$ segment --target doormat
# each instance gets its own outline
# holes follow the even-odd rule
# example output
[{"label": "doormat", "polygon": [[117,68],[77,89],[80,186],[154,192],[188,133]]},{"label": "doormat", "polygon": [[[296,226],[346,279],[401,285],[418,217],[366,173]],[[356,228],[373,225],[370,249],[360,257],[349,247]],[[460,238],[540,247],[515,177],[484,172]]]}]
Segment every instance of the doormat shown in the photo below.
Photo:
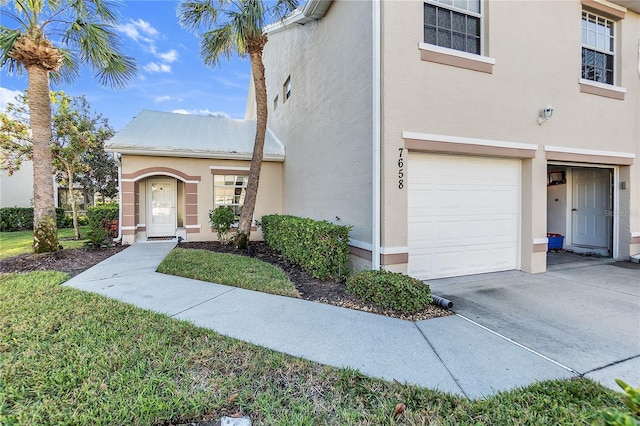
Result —
[{"label": "doormat", "polygon": [[169,236],[165,237],[147,237],[147,241],[167,241],[175,239],[175,236]]}]

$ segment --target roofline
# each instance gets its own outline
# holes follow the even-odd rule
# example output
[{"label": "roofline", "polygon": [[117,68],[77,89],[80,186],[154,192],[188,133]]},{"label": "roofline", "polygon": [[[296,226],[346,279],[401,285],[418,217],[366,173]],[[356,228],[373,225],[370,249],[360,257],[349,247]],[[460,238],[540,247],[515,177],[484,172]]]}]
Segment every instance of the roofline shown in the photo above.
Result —
[{"label": "roofline", "polygon": [[[252,153],[229,153],[221,152],[201,151],[193,150],[189,151],[142,149],[122,148],[114,147],[105,147],[105,151],[129,155],[149,156],[172,157],[197,158],[210,159],[243,160],[252,160]],[[277,154],[265,154],[263,157],[263,161],[284,162],[286,156]]]},{"label": "roofline", "polygon": [[275,33],[284,30],[293,25],[303,25],[309,22],[317,20],[324,17],[333,0],[308,0],[304,7],[296,9],[288,15],[283,18],[272,23],[266,26],[264,30],[267,35]]}]

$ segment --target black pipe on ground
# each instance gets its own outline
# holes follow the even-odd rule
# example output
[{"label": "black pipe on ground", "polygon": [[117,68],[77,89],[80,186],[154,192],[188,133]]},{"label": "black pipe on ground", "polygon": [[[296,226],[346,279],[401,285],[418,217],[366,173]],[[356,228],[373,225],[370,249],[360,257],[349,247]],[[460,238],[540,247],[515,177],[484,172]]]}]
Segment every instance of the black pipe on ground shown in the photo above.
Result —
[{"label": "black pipe on ground", "polygon": [[453,306],[453,302],[445,298],[437,296],[432,294],[431,296],[433,300],[433,302],[432,303],[436,305],[444,308],[451,309]]}]

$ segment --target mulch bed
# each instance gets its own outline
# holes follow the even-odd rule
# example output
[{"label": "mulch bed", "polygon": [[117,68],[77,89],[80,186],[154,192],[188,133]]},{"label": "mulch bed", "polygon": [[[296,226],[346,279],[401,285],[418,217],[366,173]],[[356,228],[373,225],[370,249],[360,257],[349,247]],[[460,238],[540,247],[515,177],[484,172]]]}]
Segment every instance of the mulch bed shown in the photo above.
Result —
[{"label": "mulch bed", "polygon": [[[295,263],[283,258],[279,253],[269,248],[262,242],[251,242],[254,257],[277,266],[284,270],[300,294],[303,299],[407,320],[416,321],[437,317],[451,315],[450,311],[434,305],[430,305],[424,310],[412,315],[407,315],[391,310],[383,310],[371,305],[362,302],[358,299],[346,293],[345,283],[329,280],[324,281],[314,278]],[[0,260],[0,273],[12,273],[53,270],[64,272],[74,276],[126,248],[128,246],[116,246],[106,249],[92,250],[80,248],[76,249],[61,250],[53,253],[37,254],[25,254],[6,259]],[[248,255],[246,250],[239,250],[230,244],[225,245],[217,242],[185,242],[178,246],[187,249],[200,249],[246,256]]]},{"label": "mulch bed", "polygon": [[[346,293],[346,288],[344,283],[331,280],[322,281],[313,277],[298,265],[282,257],[278,252],[271,249],[263,242],[252,242],[253,257],[277,266],[283,269],[300,294],[302,299],[383,315],[391,317],[414,321],[450,315],[450,311],[434,305],[430,305],[424,310],[412,315],[405,314],[391,310],[383,310],[371,305],[364,303],[358,299]],[[188,242],[182,243],[178,247],[189,249],[200,249],[246,256],[248,255],[247,250],[238,250],[231,244],[222,244],[218,242]]]}]

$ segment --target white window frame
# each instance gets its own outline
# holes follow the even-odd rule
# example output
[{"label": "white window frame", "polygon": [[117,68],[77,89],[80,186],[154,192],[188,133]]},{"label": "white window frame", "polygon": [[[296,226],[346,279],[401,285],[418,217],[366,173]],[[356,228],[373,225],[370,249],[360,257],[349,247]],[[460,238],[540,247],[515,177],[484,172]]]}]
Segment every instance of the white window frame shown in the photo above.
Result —
[{"label": "white window frame", "polygon": [[484,50],[485,46],[484,39],[484,0],[479,0],[480,4],[480,12],[475,12],[467,9],[463,9],[455,6],[447,4],[441,0],[424,0],[423,3],[430,4],[434,6],[450,10],[452,11],[479,18],[479,31],[480,45],[478,53],[473,53],[448,47],[445,47],[427,43],[424,40],[424,11],[423,14],[423,44],[430,46],[446,49],[455,52],[459,52],[470,55],[484,56]]},{"label": "white window frame", "polygon": [[[610,82],[587,79],[582,76],[582,69],[583,65],[582,56],[581,52],[581,65],[580,72],[581,80],[588,82],[612,86],[616,86],[616,74],[617,68],[616,47],[617,37],[616,32],[617,30],[616,21],[615,21],[597,13],[586,10],[583,9],[581,15],[581,50],[584,48],[599,53],[611,56],[613,65],[612,74],[612,81]],[[605,20],[605,24],[610,23],[611,27],[612,50],[602,49],[597,47],[597,39],[596,41],[596,45],[587,44],[583,39],[582,34],[583,29],[582,27],[585,14],[588,22],[590,17],[591,16],[596,18],[596,20],[601,19]]]},{"label": "white window frame", "polygon": [[[224,188],[226,189],[231,188],[231,185],[216,185],[216,177],[222,177],[224,182],[226,182],[225,177],[229,176],[233,176],[235,183],[232,188],[234,189],[241,188],[241,193],[238,195],[242,196],[242,191],[244,191],[244,198],[246,195],[248,180],[246,180],[248,173],[244,173],[237,171],[229,171],[229,173],[219,173],[213,174],[213,209],[215,209],[222,206],[237,207],[241,210],[244,205],[244,200],[241,205],[240,203],[226,203],[224,202],[220,203],[216,201],[216,188]],[[240,177],[245,178],[244,184],[240,186],[237,185],[238,179]],[[235,216],[239,219],[239,213]],[[234,198],[236,195],[234,190],[234,192]],[[235,208],[233,213],[235,214]]]}]

